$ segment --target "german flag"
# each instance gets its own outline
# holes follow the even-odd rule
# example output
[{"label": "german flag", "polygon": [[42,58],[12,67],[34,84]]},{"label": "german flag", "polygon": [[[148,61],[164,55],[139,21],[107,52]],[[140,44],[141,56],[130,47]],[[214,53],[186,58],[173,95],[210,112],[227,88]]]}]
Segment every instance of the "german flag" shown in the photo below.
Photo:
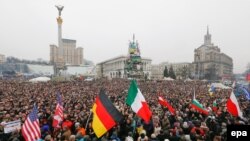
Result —
[{"label": "german flag", "polygon": [[116,109],[112,103],[108,98],[106,95],[104,90],[101,90],[99,95],[97,97],[92,109],[93,113],[93,118],[92,127],[95,133],[98,138],[102,136],[104,134],[110,129],[122,120],[123,118],[122,114]]}]

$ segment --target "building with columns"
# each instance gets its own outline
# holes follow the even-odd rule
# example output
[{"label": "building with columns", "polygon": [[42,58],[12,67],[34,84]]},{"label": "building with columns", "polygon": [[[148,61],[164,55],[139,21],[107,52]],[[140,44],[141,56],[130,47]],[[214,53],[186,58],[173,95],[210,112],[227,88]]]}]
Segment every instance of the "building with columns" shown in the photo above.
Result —
[{"label": "building with columns", "polygon": [[83,48],[81,47],[76,47],[76,40],[62,38],[62,25],[63,21],[61,17],[61,12],[63,8],[63,6],[56,6],[59,12],[59,15],[57,19],[58,29],[58,46],[54,45],[50,45],[50,62],[60,68],[66,65],[72,65],[76,66],[84,64],[83,63]]},{"label": "building with columns", "polygon": [[[126,62],[128,59],[128,57],[123,55],[113,58],[107,60],[97,64],[96,69],[96,73],[98,78],[104,77],[109,78],[126,78],[126,74],[125,67]],[[147,75],[149,79],[151,76],[151,64],[152,60],[148,58],[142,58],[142,63],[144,75]]]},{"label": "building with columns", "polygon": [[211,41],[211,33],[210,35],[209,30],[207,27],[207,33],[204,37],[204,42],[201,46],[194,50],[194,59],[193,66],[194,70],[193,74],[195,78],[200,79],[210,79],[214,80],[223,79],[231,79],[233,72],[233,59],[229,56],[221,52],[220,48],[219,47],[214,45]]}]

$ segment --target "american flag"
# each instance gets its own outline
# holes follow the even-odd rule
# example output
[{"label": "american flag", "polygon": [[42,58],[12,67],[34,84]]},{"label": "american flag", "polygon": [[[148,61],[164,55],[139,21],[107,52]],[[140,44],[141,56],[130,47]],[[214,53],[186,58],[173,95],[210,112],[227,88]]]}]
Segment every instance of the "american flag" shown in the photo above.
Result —
[{"label": "american flag", "polygon": [[63,120],[63,111],[62,100],[61,96],[59,92],[57,92],[57,104],[55,112],[53,119],[53,127],[56,128],[60,127],[60,124]]},{"label": "american flag", "polygon": [[37,140],[41,137],[41,133],[40,130],[38,117],[37,112],[38,114],[38,110],[35,104],[32,111],[30,114],[29,114],[23,125],[21,130],[22,132],[22,134],[26,141],[33,141]]}]

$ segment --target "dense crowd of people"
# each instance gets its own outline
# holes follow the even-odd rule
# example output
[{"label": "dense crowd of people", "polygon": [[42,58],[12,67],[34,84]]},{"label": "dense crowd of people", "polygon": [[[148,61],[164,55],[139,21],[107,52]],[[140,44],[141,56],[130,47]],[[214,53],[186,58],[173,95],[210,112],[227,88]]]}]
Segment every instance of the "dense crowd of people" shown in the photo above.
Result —
[{"label": "dense crowd of people", "polygon": [[[24,140],[21,134],[20,130],[6,134],[3,133],[4,123],[20,119],[22,123],[26,120],[27,116],[31,111],[35,102],[38,108],[38,114],[41,131],[41,140],[49,141],[53,140],[70,141],[89,141],[93,140],[110,141],[194,141],[210,140],[218,141],[227,139],[227,125],[234,124],[249,124],[250,110],[250,103],[242,96],[237,97],[240,107],[243,112],[244,119],[231,116],[226,107],[226,102],[231,93],[232,89],[216,89],[213,95],[209,95],[208,91],[209,87],[207,82],[199,81],[182,81],[178,80],[172,81],[137,81],[138,85],[148,104],[152,113],[152,118],[150,122],[146,124],[142,119],[138,118],[128,105],[126,105],[125,100],[128,92],[130,81],[123,79],[115,79],[111,80],[101,79],[87,82],[85,81],[50,82],[38,83],[32,83],[21,81],[0,81],[0,123],[0,141],[20,141]],[[119,123],[99,139],[96,137],[91,125],[92,121],[92,115],[91,110],[97,96],[102,88],[104,88],[109,98],[117,109],[123,114],[124,120]],[[53,129],[52,125],[53,115],[57,104],[56,93],[59,91],[62,96],[64,112],[64,120],[59,129]],[[209,115],[205,115],[190,107],[194,94],[195,90],[196,99],[209,111]],[[167,108],[162,107],[157,101],[159,95],[164,96],[177,112],[173,115],[169,112]],[[217,110],[212,110],[214,99],[217,103]]]}]

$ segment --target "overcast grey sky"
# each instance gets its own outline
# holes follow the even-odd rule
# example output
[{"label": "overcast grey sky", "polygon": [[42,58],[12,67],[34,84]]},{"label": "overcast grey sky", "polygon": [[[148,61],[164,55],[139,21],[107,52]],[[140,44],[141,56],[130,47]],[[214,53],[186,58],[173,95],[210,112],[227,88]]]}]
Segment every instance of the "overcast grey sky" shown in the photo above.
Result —
[{"label": "overcast grey sky", "polygon": [[209,25],[212,36],[212,42],[220,48],[223,53],[225,53],[233,58],[234,68],[235,73],[243,72],[246,68],[247,62],[250,62],[250,0],[122,0],[23,0],[0,0],[0,53],[9,56],[13,56],[25,59],[33,59],[42,58],[49,61],[49,44],[57,44],[57,26],[56,19],[58,12],[54,5],[61,4],[65,6],[62,12],[63,24],[63,38],[77,39],[77,46],[84,47],[84,58],[91,60],[95,63],[123,54],[126,55],[128,48],[128,40],[132,40],[132,35],[134,32],[140,45],[142,56],[151,58],[154,64],[164,61],[175,62],[192,62],[194,59],[194,49],[199,47],[203,42],[203,38],[206,32],[206,26]]}]

